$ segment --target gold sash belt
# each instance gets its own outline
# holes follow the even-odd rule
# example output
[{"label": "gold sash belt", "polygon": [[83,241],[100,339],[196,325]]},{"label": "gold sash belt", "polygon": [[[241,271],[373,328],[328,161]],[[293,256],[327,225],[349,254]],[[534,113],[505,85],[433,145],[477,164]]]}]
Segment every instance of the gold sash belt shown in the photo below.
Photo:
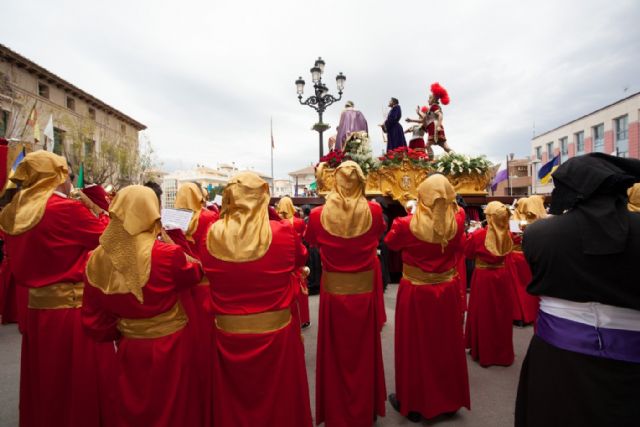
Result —
[{"label": "gold sash belt", "polygon": [[208,286],[211,284],[206,276],[203,276],[202,280],[196,285],[201,286]]},{"label": "gold sash belt", "polygon": [[42,287],[29,289],[28,303],[28,307],[34,309],[57,309],[78,308],[82,307],[82,303],[84,288],[84,282],[79,282],[75,283],[69,282],[64,282]]},{"label": "gold sash belt", "polygon": [[292,318],[290,308],[280,310],[244,315],[229,315],[217,314],[215,318],[215,324],[217,328],[225,332],[235,334],[259,334],[273,332],[281,329],[290,324]]},{"label": "gold sash belt", "polygon": [[403,263],[403,278],[409,281],[413,285],[430,285],[448,282],[454,279],[458,274],[457,269],[453,268],[447,271],[440,273],[427,272],[417,267]]},{"label": "gold sash belt", "polygon": [[348,295],[365,293],[373,291],[374,270],[369,270],[355,273],[333,272],[323,271],[322,276],[322,285],[325,292],[338,295]]},{"label": "gold sash belt", "polygon": [[500,262],[496,264],[491,264],[481,260],[477,257],[475,260],[475,267],[479,269],[496,269],[504,267],[504,261]]},{"label": "gold sash belt", "polygon": [[164,337],[174,333],[180,330],[186,326],[188,319],[184,311],[182,304],[178,301],[170,310],[150,318],[132,319],[122,318],[118,320],[117,327],[124,337],[138,339],[148,339]]}]

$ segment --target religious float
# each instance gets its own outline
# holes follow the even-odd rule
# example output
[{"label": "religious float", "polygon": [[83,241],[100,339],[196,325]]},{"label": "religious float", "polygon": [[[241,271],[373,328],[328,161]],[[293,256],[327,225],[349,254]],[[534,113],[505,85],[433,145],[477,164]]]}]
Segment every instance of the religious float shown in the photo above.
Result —
[{"label": "religious float", "polygon": [[388,197],[404,205],[411,200],[417,200],[417,187],[426,177],[433,173],[441,173],[446,176],[460,196],[486,196],[491,177],[490,170],[492,165],[484,156],[474,157],[452,152],[443,154],[431,159],[425,151],[402,147],[389,151],[384,155],[376,159],[372,156],[367,132],[355,132],[348,137],[343,151],[334,151],[323,157],[316,167],[316,176],[318,193],[323,196],[329,193],[333,187],[335,168],[344,161],[352,160],[359,164],[367,178],[365,194],[370,197]]}]

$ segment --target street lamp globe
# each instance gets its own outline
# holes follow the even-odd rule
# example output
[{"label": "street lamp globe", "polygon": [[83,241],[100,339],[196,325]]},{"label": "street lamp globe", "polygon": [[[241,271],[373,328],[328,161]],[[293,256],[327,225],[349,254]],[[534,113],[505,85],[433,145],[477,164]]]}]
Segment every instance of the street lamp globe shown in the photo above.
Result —
[{"label": "street lamp globe", "polygon": [[300,97],[303,93],[304,91],[305,81],[301,78],[303,77],[299,77],[295,82],[297,90],[297,93]]},{"label": "street lamp globe", "polygon": [[336,77],[337,88],[340,93],[342,92],[344,88],[344,84],[346,80],[346,75],[345,77],[341,71]]},{"label": "street lamp globe", "polygon": [[321,74],[324,73],[325,62],[320,56],[315,62],[314,66],[320,68],[320,72]]},{"label": "street lamp globe", "polygon": [[310,71],[312,75],[312,80],[314,83],[318,83],[320,81],[321,77],[321,70],[319,67],[315,66],[311,68]]}]

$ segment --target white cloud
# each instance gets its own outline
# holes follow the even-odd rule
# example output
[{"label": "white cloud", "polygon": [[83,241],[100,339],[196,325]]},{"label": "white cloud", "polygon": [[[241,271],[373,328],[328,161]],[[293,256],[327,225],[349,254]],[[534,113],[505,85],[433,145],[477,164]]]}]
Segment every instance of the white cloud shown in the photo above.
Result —
[{"label": "white cloud", "polygon": [[499,161],[509,152],[527,156],[534,122],[539,133],[623,97],[623,86],[640,92],[640,59],[638,52],[640,5],[637,1],[490,1],[428,2],[418,0],[399,3],[327,1],[315,4],[297,1],[194,2],[134,1],[91,2],[67,1],[52,8],[50,2],[11,0],[3,4],[4,21],[0,31],[1,42],[145,124],[158,156],[167,160],[167,165],[234,161],[269,172],[269,119],[273,116],[275,141],[275,170],[278,177],[317,160],[317,134],[309,129],[318,117],[312,109],[298,105],[293,81],[301,74],[310,83],[309,69],[319,54],[327,61],[326,83],[335,94],[335,76],[340,70],[347,75],[345,98],[328,110],[324,120],[335,127],[345,99],[353,100],[368,118],[376,154],[382,149],[381,134],[376,125],[382,121],[384,108],[392,95],[400,99],[406,117],[419,104],[425,104],[430,83],[437,80],[450,91],[451,104],[444,107],[447,136],[454,149],[472,154],[484,153]]}]

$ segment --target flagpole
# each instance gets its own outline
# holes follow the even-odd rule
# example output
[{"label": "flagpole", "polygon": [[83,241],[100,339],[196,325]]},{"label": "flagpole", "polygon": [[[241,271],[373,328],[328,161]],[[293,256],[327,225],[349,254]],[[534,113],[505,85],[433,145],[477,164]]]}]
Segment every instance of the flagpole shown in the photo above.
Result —
[{"label": "flagpole", "polygon": [[271,184],[271,189],[272,197],[274,194],[274,183],[275,179],[274,174],[274,170],[273,151],[274,147],[273,130],[273,123],[272,116],[270,120],[271,138],[271,179],[272,177]]}]

